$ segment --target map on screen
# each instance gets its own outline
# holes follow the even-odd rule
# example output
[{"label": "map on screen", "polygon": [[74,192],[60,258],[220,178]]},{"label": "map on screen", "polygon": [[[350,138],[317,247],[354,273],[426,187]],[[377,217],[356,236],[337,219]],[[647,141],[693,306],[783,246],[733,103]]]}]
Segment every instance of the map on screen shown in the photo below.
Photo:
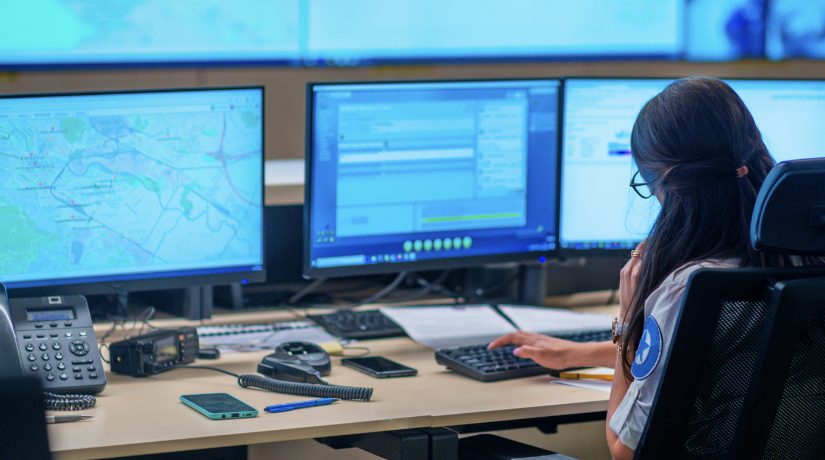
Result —
[{"label": "map on screen", "polygon": [[260,89],[247,90],[163,92],[5,99],[0,112],[0,222],[3,228],[0,244],[0,280],[8,282],[107,276],[261,265],[262,118]]}]

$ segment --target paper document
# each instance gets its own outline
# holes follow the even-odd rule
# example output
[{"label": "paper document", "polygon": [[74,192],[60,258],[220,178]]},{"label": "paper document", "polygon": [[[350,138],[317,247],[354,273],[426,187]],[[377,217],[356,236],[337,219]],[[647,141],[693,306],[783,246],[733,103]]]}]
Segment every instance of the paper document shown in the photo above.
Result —
[{"label": "paper document", "polygon": [[306,321],[291,321],[279,323],[249,324],[238,324],[207,326],[197,326],[199,340],[202,345],[214,346],[226,352],[242,352],[266,350],[271,350],[282,343],[293,341],[301,341],[319,344],[337,340],[322,328]]},{"label": "paper document", "polygon": [[456,306],[398,307],[385,307],[380,310],[396,323],[414,340],[433,349],[437,349],[486,343],[502,335],[516,331],[512,324],[502,317],[490,305],[460,305]]},{"label": "paper document", "polygon": [[553,379],[551,383],[593,390],[608,393],[611,391],[612,382],[600,380],[577,380],[557,379]]},{"label": "paper document", "polygon": [[599,330],[610,330],[612,326],[612,319],[609,315],[577,312],[558,308],[527,306],[505,305],[499,305],[499,309],[522,331],[540,333],[549,335]]}]

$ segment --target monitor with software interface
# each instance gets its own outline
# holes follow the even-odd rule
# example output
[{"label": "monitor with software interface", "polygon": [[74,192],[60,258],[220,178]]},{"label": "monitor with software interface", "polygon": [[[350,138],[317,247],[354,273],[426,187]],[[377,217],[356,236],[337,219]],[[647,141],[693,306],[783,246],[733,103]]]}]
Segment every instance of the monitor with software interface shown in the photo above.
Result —
[{"label": "monitor with software interface", "polygon": [[325,277],[476,265],[489,262],[539,259],[556,249],[555,213],[559,80],[498,80],[472,81],[336,84],[310,84],[309,96],[304,272],[309,277]]},{"label": "monitor with software interface", "polygon": [[[562,157],[560,189],[560,249],[565,252],[585,251],[591,254],[607,251],[631,249],[647,235],[660,208],[656,199],[642,200],[628,186],[635,169],[630,156],[630,135],[636,116],[644,104],[674,80],[667,79],[628,79],[572,78],[565,80],[562,138]],[[775,161],[824,156],[825,141],[819,121],[825,118],[825,81],[781,80],[748,80],[732,79],[727,81],[743,100],[751,112]]]},{"label": "monitor with software interface", "polygon": [[4,97],[0,106],[0,280],[14,293],[76,293],[87,294],[234,282],[263,279],[262,220],[263,198],[263,88],[234,88],[230,89],[161,91]]}]

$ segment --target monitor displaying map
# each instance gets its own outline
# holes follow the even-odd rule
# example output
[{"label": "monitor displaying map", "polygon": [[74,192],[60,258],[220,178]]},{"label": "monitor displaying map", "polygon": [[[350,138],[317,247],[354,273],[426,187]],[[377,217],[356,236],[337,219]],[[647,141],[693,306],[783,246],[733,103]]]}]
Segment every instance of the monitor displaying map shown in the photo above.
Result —
[{"label": "monitor displaying map", "polygon": [[256,277],[263,269],[262,241],[263,91],[259,88],[243,89],[140,92],[3,98],[0,108],[0,281],[13,288],[158,280],[187,276]]}]

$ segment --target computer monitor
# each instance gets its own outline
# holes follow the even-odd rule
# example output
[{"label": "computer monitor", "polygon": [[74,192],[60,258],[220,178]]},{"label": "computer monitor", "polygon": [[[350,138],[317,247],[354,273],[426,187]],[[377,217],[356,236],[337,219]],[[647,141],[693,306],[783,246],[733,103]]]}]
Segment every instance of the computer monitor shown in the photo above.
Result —
[{"label": "computer monitor", "polygon": [[235,0],[129,0],[54,0],[37,2],[18,1],[3,10],[0,20],[0,69],[86,67],[228,65],[345,66],[418,61],[430,62],[591,58],[678,58],[683,51],[684,0],[565,1],[521,0],[517,2],[462,0]]},{"label": "computer monitor", "polygon": [[765,13],[767,0],[689,0],[686,6],[686,24],[685,59],[695,61],[724,61],[748,58],[763,58],[765,54]]},{"label": "computer monitor", "polygon": [[821,33],[825,25],[825,3],[820,1],[802,0],[769,0],[767,11],[766,36],[766,53],[768,58],[776,60],[789,59],[825,59],[825,36]]},{"label": "computer monitor", "polygon": [[489,262],[537,259],[553,251],[556,245],[555,222],[559,80],[535,80],[460,81],[338,84],[312,84],[308,90],[308,153],[306,189],[304,273],[311,278],[478,265]]},{"label": "computer monitor", "polygon": [[[631,79],[574,78],[565,80],[562,139],[560,195],[560,249],[564,252],[585,251],[590,254],[621,249],[631,249],[647,235],[660,208],[657,200],[642,200],[627,186],[635,170],[630,154],[630,135],[635,118],[644,104],[674,80],[667,79]],[[746,80],[732,79],[727,81],[745,102],[752,114],[767,146],[776,161],[823,156],[825,152],[825,141],[819,121],[825,118],[825,81],[779,80]]]},{"label": "computer monitor", "polygon": [[260,280],[264,278],[262,241],[263,177],[263,88],[233,88],[225,89],[159,91],[2,97],[0,106],[0,279],[12,293],[72,293],[91,294]]}]

